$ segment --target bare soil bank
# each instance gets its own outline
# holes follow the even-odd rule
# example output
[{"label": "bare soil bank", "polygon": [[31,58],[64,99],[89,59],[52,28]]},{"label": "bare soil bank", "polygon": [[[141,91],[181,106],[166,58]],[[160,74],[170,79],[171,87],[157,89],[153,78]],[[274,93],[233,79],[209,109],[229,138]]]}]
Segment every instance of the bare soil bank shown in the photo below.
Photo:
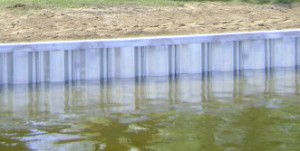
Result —
[{"label": "bare soil bank", "polygon": [[207,2],[208,3],[190,3],[180,6],[157,7],[133,6],[118,6],[98,8],[66,9],[59,9],[51,8],[34,10],[25,6],[13,7],[0,11],[0,43],[14,42],[33,41],[65,40],[78,39],[91,39],[114,38],[168,35],[180,35],[242,31],[272,30],[281,29],[291,29],[300,28],[300,7],[292,8],[281,6],[267,5],[235,4]]}]

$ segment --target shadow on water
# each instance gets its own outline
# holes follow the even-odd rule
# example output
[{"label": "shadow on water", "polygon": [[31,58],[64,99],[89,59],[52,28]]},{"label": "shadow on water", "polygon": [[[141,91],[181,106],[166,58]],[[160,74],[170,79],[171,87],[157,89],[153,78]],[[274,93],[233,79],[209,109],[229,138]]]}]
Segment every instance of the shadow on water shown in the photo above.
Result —
[{"label": "shadow on water", "polygon": [[246,71],[240,76],[236,76],[231,72],[212,73],[208,78],[200,75],[183,75],[175,77],[155,77],[132,80],[127,79],[113,80],[98,82],[72,82],[65,84],[43,84],[27,86],[23,85],[13,86],[5,85],[1,87],[0,96],[0,150],[132,150],[198,150],[231,150],[297,150],[300,146],[300,103],[299,88],[300,77],[295,69],[275,69],[267,74],[263,71]]}]

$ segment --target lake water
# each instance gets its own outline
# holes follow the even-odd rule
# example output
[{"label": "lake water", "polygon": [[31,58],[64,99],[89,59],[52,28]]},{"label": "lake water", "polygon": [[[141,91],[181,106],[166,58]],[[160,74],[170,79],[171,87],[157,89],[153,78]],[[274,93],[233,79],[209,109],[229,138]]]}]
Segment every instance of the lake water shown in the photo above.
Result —
[{"label": "lake water", "polygon": [[199,151],[203,150],[216,151],[295,151],[300,149],[300,75],[293,69],[275,69],[267,74],[263,71],[245,71],[242,76],[236,77],[230,72],[213,73],[209,76],[193,75],[182,75],[175,78],[161,77],[155,77],[136,80],[125,79],[96,82],[76,82],[65,84],[44,84],[28,86],[23,85],[13,86],[2,86],[0,93],[0,151],[11,151],[36,150],[47,151],[74,150],[95,151],[102,150],[121,151],[125,150],[134,151],[144,150],[173,151]]}]

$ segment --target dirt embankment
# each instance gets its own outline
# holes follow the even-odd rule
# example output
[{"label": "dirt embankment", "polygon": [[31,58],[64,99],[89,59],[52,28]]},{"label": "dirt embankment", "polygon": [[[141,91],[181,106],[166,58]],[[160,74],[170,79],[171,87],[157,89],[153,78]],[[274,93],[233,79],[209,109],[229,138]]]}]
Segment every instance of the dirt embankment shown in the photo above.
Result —
[{"label": "dirt embankment", "polygon": [[14,42],[33,41],[65,40],[78,39],[93,39],[131,37],[169,35],[179,35],[241,31],[271,30],[280,29],[289,29],[300,28],[300,7],[291,9],[283,6],[261,5],[240,4],[210,3],[202,3],[188,4],[181,6],[158,7],[126,6],[120,6],[100,8],[68,9],[53,9],[49,8],[45,9],[27,10],[17,10],[27,6],[17,7],[11,7],[4,10],[0,11],[0,43]]}]

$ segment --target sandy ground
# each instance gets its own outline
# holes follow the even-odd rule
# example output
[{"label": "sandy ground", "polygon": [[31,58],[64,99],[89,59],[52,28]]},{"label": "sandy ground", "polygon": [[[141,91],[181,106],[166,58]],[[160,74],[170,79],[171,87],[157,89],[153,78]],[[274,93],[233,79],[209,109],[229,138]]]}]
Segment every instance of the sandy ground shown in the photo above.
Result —
[{"label": "sandy ground", "polygon": [[300,6],[292,9],[283,6],[267,5],[233,4],[217,3],[209,2],[207,3],[200,3],[188,4],[180,6],[156,7],[128,6],[119,6],[100,8],[68,9],[45,9],[29,10],[24,6],[14,8],[10,8],[0,11],[0,43],[28,41],[70,40],[71,39],[93,39],[112,38],[169,35],[184,35],[193,34],[231,32],[236,31],[276,30],[277,29],[291,29],[300,28]]}]

